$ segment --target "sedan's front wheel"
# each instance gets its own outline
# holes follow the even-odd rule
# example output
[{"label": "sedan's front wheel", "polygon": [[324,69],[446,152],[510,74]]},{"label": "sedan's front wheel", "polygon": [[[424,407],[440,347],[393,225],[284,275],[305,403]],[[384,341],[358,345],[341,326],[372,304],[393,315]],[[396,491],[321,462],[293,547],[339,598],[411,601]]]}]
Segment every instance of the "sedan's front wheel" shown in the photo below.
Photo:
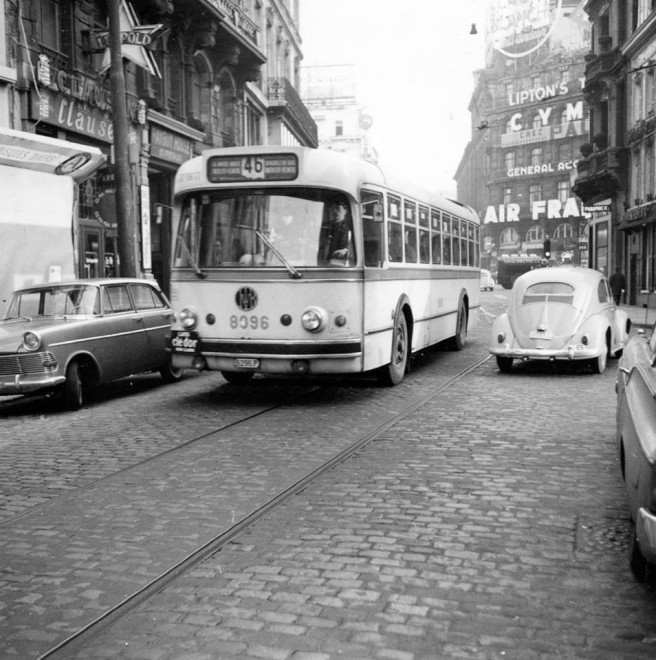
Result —
[{"label": "sedan's front wheel", "polygon": [[82,407],[84,398],[83,393],[83,385],[80,367],[78,362],[72,362],[68,367],[66,373],[66,381],[63,386],[63,398],[65,407],[70,410],[78,410]]}]

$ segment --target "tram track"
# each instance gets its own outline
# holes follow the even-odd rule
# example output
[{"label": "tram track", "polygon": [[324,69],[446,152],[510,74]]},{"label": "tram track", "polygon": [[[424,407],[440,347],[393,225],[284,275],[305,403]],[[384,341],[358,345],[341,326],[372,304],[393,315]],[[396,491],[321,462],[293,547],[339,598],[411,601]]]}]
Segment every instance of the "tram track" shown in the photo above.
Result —
[{"label": "tram track", "polygon": [[[346,447],[256,508],[226,528],[217,533],[204,543],[116,604],[39,656],[40,660],[70,658],[118,621],[140,605],[147,601],[192,568],[218,552],[273,510],[302,491],[326,473],[347,460],[432,399],[465,377],[489,359],[486,354],[437,385],[373,429],[361,435]],[[264,416],[290,402],[286,401],[259,411],[249,416],[197,437],[167,452],[172,453],[182,450],[210,435],[238,426],[256,418]],[[319,385],[298,396],[302,398],[320,389]],[[154,457],[143,462],[148,463],[158,457]]]}]

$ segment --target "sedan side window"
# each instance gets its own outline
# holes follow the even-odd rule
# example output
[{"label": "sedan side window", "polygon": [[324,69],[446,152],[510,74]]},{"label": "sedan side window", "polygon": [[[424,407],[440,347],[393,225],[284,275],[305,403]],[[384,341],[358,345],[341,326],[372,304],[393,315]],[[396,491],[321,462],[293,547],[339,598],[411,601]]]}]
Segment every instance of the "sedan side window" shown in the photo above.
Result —
[{"label": "sedan side window", "polygon": [[131,291],[137,310],[160,309],[165,307],[164,302],[158,296],[153,287],[147,284],[135,284],[130,287]]},{"label": "sedan side window", "polygon": [[132,311],[132,305],[128,293],[127,286],[123,285],[118,286],[109,286],[104,289],[103,294],[103,309],[106,314],[117,313]]}]

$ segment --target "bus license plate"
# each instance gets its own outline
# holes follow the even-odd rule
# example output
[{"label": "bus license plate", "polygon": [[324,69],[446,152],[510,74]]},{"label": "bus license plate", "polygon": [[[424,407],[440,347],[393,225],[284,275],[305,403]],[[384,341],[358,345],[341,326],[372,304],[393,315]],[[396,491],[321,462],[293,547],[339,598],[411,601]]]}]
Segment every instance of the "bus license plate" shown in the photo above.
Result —
[{"label": "bus license plate", "polygon": [[259,359],[251,358],[234,358],[234,367],[236,368],[253,369],[258,368],[260,363]]}]

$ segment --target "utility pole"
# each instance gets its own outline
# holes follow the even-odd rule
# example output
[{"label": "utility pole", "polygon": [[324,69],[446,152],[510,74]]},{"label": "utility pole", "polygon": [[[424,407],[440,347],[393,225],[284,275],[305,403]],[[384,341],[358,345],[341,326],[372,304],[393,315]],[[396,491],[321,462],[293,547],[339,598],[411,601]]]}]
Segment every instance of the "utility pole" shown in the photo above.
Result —
[{"label": "utility pole", "polygon": [[119,275],[125,277],[137,277],[135,208],[130,171],[128,150],[129,150],[126,88],[121,47],[121,33],[119,0],[108,0],[110,53],[110,82],[112,106],[114,163],[116,181]]}]

